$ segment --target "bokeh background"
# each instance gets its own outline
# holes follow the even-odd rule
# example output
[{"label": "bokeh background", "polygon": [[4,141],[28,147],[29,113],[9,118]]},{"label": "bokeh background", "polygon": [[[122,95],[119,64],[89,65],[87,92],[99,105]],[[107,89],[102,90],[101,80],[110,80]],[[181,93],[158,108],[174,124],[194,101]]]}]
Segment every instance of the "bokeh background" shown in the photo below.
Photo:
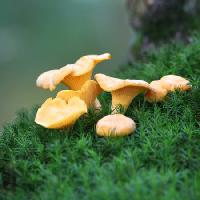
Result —
[{"label": "bokeh background", "polygon": [[131,35],[131,29],[129,25],[127,13],[125,4],[125,0],[61,0],[57,1],[53,0],[34,0],[30,1],[24,0],[0,0],[0,96],[0,125],[14,118],[16,111],[22,108],[29,108],[36,104],[40,104],[48,97],[53,96],[53,93],[36,88],[35,81],[37,77],[41,72],[54,68],[62,66],[68,63],[72,63],[82,55],[109,52],[113,55],[113,59],[102,64],[97,67],[95,72],[111,73],[127,60]]}]

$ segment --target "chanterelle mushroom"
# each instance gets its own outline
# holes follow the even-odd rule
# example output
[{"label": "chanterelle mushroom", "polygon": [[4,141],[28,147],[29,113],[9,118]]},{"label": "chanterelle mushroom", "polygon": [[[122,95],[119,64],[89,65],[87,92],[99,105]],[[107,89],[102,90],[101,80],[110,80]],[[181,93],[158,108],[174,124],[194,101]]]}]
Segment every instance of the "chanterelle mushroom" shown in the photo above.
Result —
[{"label": "chanterelle mushroom", "polygon": [[136,125],[134,121],[132,119],[125,116],[121,114],[115,114],[111,115],[108,115],[104,117],[97,122],[96,129],[96,133],[101,136],[123,136],[128,135],[135,131],[136,127]]},{"label": "chanterelle mushroom", "polygon": [[167,89],[163,88],[162,81],[160,80],[155,80],[157,81],[152,81],[150,84],[150,89],[145,95],[145,99],[149,101],[150,102],[158,102],[163,100],[167,94],[168,93]]},{"label": "chanterelle mushroom", "polygon": [[62,82],[63,83],[71,89],[74,90],[79,90],[86,81],[90,79],[94,68],[97,64],[105,60],[111,59],[111,55],[108,53],[104,53],[106,54],[98,55],[92,55],[84,56],[82,57],[73,64],[69,64],[59,69],[53,70],[48,71],[41,74],[38,78],[36,82],[36,85],[41,88],[46,89],[54,90],[58,84]]},{"label": "chanterelle mushroom", "polygon": [[85,113],[87,113],[87,107],[84,101],[77,97],[73,97],[68,100],[68,102],[64,101],[63,99],[57,98],[54,99],[50,98],[45,101],[42,106],[38,109],[35,120],[36,123],[46,128],[57,129],[55,128],[60,128],[69,127],[74,124],[79,117]]},{"label": "chanterelle mushroom", "polygon": [[36,83],[37,86],[42,88],[45,89],[50,89],[48,90],[53,91],[59,83],[61,83],[65,77],[72,73],[73,68],[71,67],[74,65],[68,65],[59,69],[51,70],[43,73],[37,78]]},{"label": "chanterelle mushroom", "polygon": [[163,87],[169,91],[172,91],[170,92],[177,90],[184,91],[189,90],[193,87],[189,84],[191,83],[186,79],[182,77],[174,75],[167,75],[165,76],[164,76],[160,79],[162,82]]},{"label": "chanterelle mushroom", "polygon": [[124,80],[107,76],[103,74],[96,74],[95,77],[96,81],[98,82],[100,86],[104,91],[111,92],[112,96],[112,109],[115,109],[118,105],[122,105],[124,108],[126,110],[132,101],[134,97],[135,97],[141,93],[148,90],[149,88],[149,84],[146,82],[142,80],[130,80],[128,79]]},{"label": "chanterelle mushroom", "polygon": [[98,95],[102,92],[102,90],[96,81],[92,80],[87,80],[83,86],[82,86],[81,90],[76,91],[72,90],[65,90],[58,92],[57,97],[62,99],[66,101],[71,98],[75,96],[77,96],[81,98],[86,104],[88,108],[94,105],[95,104],[95,100]]},{"label": "chanterelle mushroom", "polygon": [[174,75],[166,75],[168,76],[163,76],[160,80],[152,81],[150,84],[150,89],[145,95],[145,99],[150,102],[158,102],[163,101],[169,92],[172,92],[176,90],[184,91],[189,90],[192,88],[189,81],[182,77]]}]

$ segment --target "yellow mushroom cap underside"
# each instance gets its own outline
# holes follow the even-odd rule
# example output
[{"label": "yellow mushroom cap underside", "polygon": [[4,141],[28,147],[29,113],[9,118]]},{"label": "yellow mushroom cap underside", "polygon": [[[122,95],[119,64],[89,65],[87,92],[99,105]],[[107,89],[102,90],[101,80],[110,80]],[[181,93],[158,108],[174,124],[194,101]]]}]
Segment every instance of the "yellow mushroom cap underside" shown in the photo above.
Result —
[{"label": "yellow mushroom cap underside", "polygon": [[[74,96],[76,96],[82,99],[86,104],[88,108],[94,105],[95,103],[96,98],[102,91],[102,90],[96,81],[92,80],[88,80],[82,87],[81,90],[76,91],[72,90],[65,90],[58,92],[57,97],[62,99],[66,101]],[[98,103],[97,101],[96,103]]]},{"label": "yellow mushroom cap underside", "polygon": [[96,125],[96,133],[101,136],[123,136],[128,135],[135,131],[136,127],[136,125],[134,121],[132,119],[125,116],[121,114],[114,114],[112,115],[108,115],[99,120]]},{"label": "yellow mushroom cap underside", "polygon": [[160,79],[162,82],[163,87],[169,91],[175,91],[177,89],[181,91],[184,91],[189,90],[193,87],[189,84],[191,83],[186,79],[182,77],[174,75],[167,75],[165,76],[164,76]]},{"label": "yellow mushroom cap underside", "polygon": [[59,128],[69,127],[74,124],[79,117],[85,113],[87,113],[87,107],[84,101],[77,97],[74,97],[70,99],[69,98],[68,102],[64,101],[63,99],[57,98],[54,99],[50,98],[45,101],[42,106],[38,109],[35,120],[36,123],[46,128],[56,129]]},{"label": "yellow mushroom cap underside", "polygon": [[167,94],[168,92],[164,87],[163,89],[162,82],[161,80],[155,80],[157,81],[152,81],[150,84],[150,90],[146,92],[148,93],[145,94],[145,99],[150,102],[158,102],[163,100]]},{"label": "yellow mushroom cap underside", "polygon": [[36,85],[41,88],[46,89],[54,90],[58,84],[62,82],[73,90],[79,90],[84,83],[91,78],[92,72],[95,66],[99,63],[105,60],[111,59],[111,55],[108,53],[104,53],[106,54],[96,55],[92,55],[84,56],[79,59],[73,64],[69,64],[59,69],[52,70],[42,73],[38,78],[36,82]]},{"label": "yellow mushroom cap underside", "polygon": [[126,79],[124,80],[108,76],[107,76],[103,74],[96,74],[95,77],[96,80],[99,84],[101,88],[105,91],[110,92],[114,91],[127,87],[137,87],[142,89],[140,90],[148,90],[149,88],[149,84],[146,82],[142,80],[132,80]]}]

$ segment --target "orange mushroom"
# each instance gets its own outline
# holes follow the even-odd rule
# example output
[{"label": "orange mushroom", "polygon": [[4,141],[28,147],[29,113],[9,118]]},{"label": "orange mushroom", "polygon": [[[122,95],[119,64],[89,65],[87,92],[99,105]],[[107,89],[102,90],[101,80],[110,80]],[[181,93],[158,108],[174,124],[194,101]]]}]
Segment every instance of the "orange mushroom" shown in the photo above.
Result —
[{"label": "orange mushroom", "polygon": [[72,65],[68,65],[59,69],[51,70],[43,73],[37,78],[36,83],[37,86],[42,88],[45,89],[50,89],[48,90],[53,91],[59,83],[61,83],[65,77],[72,73]]},{"label": "orange mushroom", "polygon": [[162,81],[162,84],[163,88],[167,89],[168,91],[172,92],[176,90],[184,91],[189,90],[193,87],[191,86],[189,81],[186,79],[182,77],[174,75],[165,75],[167,76],[163,76],[160,80]]},{"label": "orange mushroom", "polygon": [[46,128],[54,129],[68,127],[72,126],[80,116],[87,112],[87,107],[84,101],[77,97],[69,98],[67,102],[62,99],[58,98],[53,99],[51,98],[47,99],[43,104],[38,110],[36,115],[35,122],[40,125]]},{"label": "orange mushroom", "polygon": [[96,131],[97,135],[102,136],[123,136],[128,135],[135,131],[136,127],[136,125],[134,121],[132,119],[125,116],[121,114],[115,114],[111,115],[108,115],[99,120],[96,125]]},{"label": "orange mushroom", "polygon": [[[95,105],[99,103],[96,101],[96,97],[102,92],[102,90],[96,81],[92,80],[88,80],[82,87],[81,90],[76,91],[72,90],[65,90],[58,92],[57,97],[62,99],[66,101],[71,98],[75,96],[76,96],[82,99],[86,104],[88,108]],[[95,106],[95,107],[96,108],[98,105]]]},{"label": "orange mushroom", "polygon": [[114,110],[118,105],[122,105],[124,108],[126,110],[134,98],[135,97],[141,93],[146,91],[149,90],[149,84],[146,82],[142,80],[130,80],[128,79],[124,80],[107,76],[103,74],[96,74],[95,77],[96,81],[98,82],[100,86],[104,91],[111,92],[112,96],[112,109]]},{"label": "orange mushroom", "polygon": [[93,70],[97,64],[105,60],[107,60],[111,59],[111,55],[108,53],[104,53],[106,54],[98,55],[92,55],[84,56],[82,57],[73,64],[69,64],[59,69],[53,70],[48,71],[41,74],[38,78],[36,82],[36,85],[41,88],[46,89],[54,90],[58,84],[62,82],[63,83],[71,89],[74,90],[79,90],[87,80],[90,80]]},{"label": "orange mushroom", "polygon": [[150,90],[146,92],[148,93],[145,94],[145,99],[149,101],[150,102],[158,102],[163,100],[167,94],[168,93],[167,89],[163,88],[162,81],[160,80],[155,80],[157,81],[152,81],[150,84]]},{"label": "orange mushroom", "polygon": [[150,102],[158,102],[163,101],[169,92],[172,92],[176,90],[184,91],[189,90],[192,88],[189,81],[182,77],[174,75],[166,75],[168,76],[163,76],[160,80],[152,81],[150,84],[150,89],[145,95],[145,99]]}]

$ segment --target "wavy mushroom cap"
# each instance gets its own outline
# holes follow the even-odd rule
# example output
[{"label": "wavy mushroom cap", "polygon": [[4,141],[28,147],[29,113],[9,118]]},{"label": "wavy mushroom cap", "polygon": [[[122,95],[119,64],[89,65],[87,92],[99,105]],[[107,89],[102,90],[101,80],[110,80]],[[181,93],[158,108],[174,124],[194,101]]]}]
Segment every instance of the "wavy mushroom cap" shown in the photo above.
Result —
[{"label": "wavy mushroom cap", "polygon": [[145,94],[145,99],[149,102],[156,102],[163,101],[166,96],[168,92],[167,90],[163,88],[162,81],[160,80],[155,80],[157,81],[152,81],[150,84],[150,90],[146,92],[148,93]]},{"label": "wavy mushroom cap", "polygon": [[95,77],[100,86],[104,91],[111,92],[112,96],[112,109],[115,113],[115,108],[120,105],[123,106],[124,110],[126,111],[126,110],[132,101],[134,97],[145,91],[149,90],[149,84],[146,82],[142,80],[130,80],[128,79],[124,80],[107,76],[103,74],[96,74]]},{"label": "wavy mushroom cap", "polygon": [[105,60],[107,60],[111,58],[111,55],[108,53],[104,53],[106,54],[98,55],[90,55],[81,57],[73,66],[73,72],[64,78],[63,83],[67,86],[71,88],[73,90],[80,90],[83,85],[86,81],[91,79],[92,74],[93,70],[97,64]]},{"label": "wavy mushroom cap", "polygon": [[63,99],[57,98],[54,99],[50,98],[45,101],[42,106],[38,109],[35,120],[36,123],[46,128],[56,129],[60,128],[69,127],[73,125],[79,117],[85,113],[87,113],[87,107],[84,101],[77,97],[74,97],[70,99],[69,98],[68,102],[64,101]]},{"label": "wavy mushroom cap", "polygon": [[86,104],[88,108],[92,106],[98,107],[99,109],[100,104],[97,100],[96,98],[102,91],[102,90],[96,81],[92,80],[88,80],[82,87],[81,90],[76,91],[70,90],[65,90],[58,92],[57,97],[62,99],[66,101],[74,96],[76,96],[82,99]]},{"label": "wavy mushroom cap", "polygon": [[136,125],[134,121],[132,119],[125,116],[121,114],[116,114],[112,115],[108,115],[99,120],[96,125],[96,131],[97,135],[104,136],[123,136],[128,135],[135,131],[136,127]]},{"label": "wavy mushroom cap", "polygon": [[41,88],[46,89],[54,90],[58,84],[62,82],[63,83],[71,89],[74,90],[79,90],[88,79],[90,81],[93,70],[96,65],[97,64],[105,60],[107,60],[111,59],[111,55],[108,53],[104,53],[106,54],[96,55],[90,55],[84,56],[79,59],[73,64],[69,64],[59,69],[52,70],[42,73],[38,78],[36,82],[36,85]]},{"label": "wavy mushroom cap", "polygon": [[110,92],[127,87],[137,87],[142,89],[143,90],[148,90],[149,88],[149,84],[146,82],[142,80],[133,80],[125,79],[125,80],[112,77],[102,74],[98,73],[100,74],[96,74],[95,77],[96,80],[99,84],[101,88],[105,91]]},{"label": "wavy mushroom cap", "polygon": [[171,91],[171,92],[176,90],[177,89],[181,91],[184,91],[189,90],[193,87],[189,84],[191,83],[186,79],[180,76],[172,75],[167,75],[165,76],[164,76],[160,79],[162,82],[163,87],[169,91]]},{"label": "wavy mushroom cap", "polygon": [[40,87],[44,89],[54,90],[58,84],[62,82],[65,77],[71,73],[72,73],[72,65],[68,65],[59,69],[51,70],[43,73],[37,78],[36,83],[37,87]]},{"label": "wavy mushroom cap", "polygon": [[103,61],[111,59],[111,55],[108,53],[103,53],[105,54],[97,55],[89,55],[81,57],[80,59],[76,61],[73,67],[72,77],[73,76],[79,76],[87,73],[93,70],[96,65],[97,64]]}]

